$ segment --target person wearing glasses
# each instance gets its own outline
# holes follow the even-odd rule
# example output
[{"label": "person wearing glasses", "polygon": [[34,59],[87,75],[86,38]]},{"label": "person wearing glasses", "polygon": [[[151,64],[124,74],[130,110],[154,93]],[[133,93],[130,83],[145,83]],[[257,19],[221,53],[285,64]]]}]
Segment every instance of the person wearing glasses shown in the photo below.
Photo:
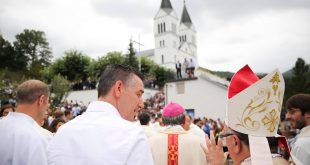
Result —
[{"label": "person wearing glasses", "polygon": [[[222,165],[225,163],[228,153],[234,165],[257,164],[290,164],[280,154],[271,152],[268,141],[266,137],[275,137],[277,132],[278,127],[280,120],[280,115],[284,90],[284,81],[280,72],[276,70],[261,79],[258,78],[248,65],[246,65],[235,74],[232,79],[228,88],[227,117],[227,125],[225,125],[217,144],[214,137],[214,132],[212,131],[210,135],[210,139],[206,137],[207,148],[204,148],[206,158],[211,165]],[[228,147],[228,152],[224,153],[223,150],[223,143]]]}]

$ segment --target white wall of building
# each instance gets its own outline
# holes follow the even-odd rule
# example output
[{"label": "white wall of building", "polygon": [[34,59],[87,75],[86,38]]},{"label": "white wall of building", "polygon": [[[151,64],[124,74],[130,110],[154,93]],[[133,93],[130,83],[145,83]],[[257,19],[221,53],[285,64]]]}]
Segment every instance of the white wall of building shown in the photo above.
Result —
[{"label": "white wall of building", "polygon": [[[98,100],[97,97],[98,93],[97,90],[83,90],[81,91],[73,91],[69,93],[66,99],[66,100],[71,101],[71,100],[75,102],[77,101],[78,102],[82,101],[85,104],[83,105],[88,105],[90,102]],[[143,93],[142,98],[144,101],[149,98],[155,95],[158,91],[159,90],[145,88],[144,91],[144,95]]]},{"label": "white wall of building", "polygon": [[[180,104],[186,109],[195,109],[195,117],[206,117],[214,119],[220,118],[221,120],[225,120],[225,115],[227,95],[227,89],[223,87],[217,85],[210,81],[205,80],[198,77],[198,79],[194,80],[190,80],[175,82],[171,82],[166,84],[165,88],[166,98],[166,102],[168,103],[172,101]],[[182,84],[184,82],[184,94],[178,94],[177,86]]]}]

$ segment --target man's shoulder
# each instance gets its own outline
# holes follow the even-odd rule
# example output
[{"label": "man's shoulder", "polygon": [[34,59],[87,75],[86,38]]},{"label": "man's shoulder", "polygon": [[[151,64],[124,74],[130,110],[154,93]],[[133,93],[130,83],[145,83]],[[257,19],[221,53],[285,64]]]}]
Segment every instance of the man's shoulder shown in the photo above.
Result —
[{"label": "man's shoulder", "polygon": [[125,130],[139,132],[143,132],[143,131],[142,127],[138,125],[135,123],[122,119],[121,118],[118,122],[118,124],[120,128]]},{"label": "man's shoulder", "polygon": [[310,146],[310,137],[299,137],[294,144],[294,146],[299,147],[305,147]]}]

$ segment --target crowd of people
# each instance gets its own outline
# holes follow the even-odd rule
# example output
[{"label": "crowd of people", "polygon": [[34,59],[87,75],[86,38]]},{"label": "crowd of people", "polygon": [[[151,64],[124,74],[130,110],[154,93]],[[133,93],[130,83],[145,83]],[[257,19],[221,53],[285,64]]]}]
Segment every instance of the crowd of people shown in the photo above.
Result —
[{"label": "crowd of people", "polygon": [[[170,102],[165,105],[163,90],[157,93],[149,99],[143,101],[141,97],[144,91],[143,76],[132,68],[120,65],[109,65],[101,75],[98,86],[98,100],[91,102],[87,107],[83,102],[65,101],[51,111],[49,103],[49,86],[38,80],[28,80],[19,85],[17,89],[17,101],[16,105],[6,102],[2,102],[0,117],[0,165],[35,164],[77,164],[101,164],[122,165],[127,164],[144,165],[149,164],[162,165],[166,164],[195,165],[252,164],[268,163],[279,164],[287,164],[292,163],[305,165],[310,163],[310,127],[310,94],[297,94],[289,98],[285,104],[287,110],[286,119],[278,130],[280,112],[283,93],[283,80],[278,72],[274,72],[262,79],[258,79],[248,67],[244,67],[234,76],[228,90],[228,99],[227,121],[208,119],[207,117],[195,118],[187,114],[181,103]],[[256,97],[250,103],[246,102],[252,95],[256,88],[265,87],[266,90],[269,83],[272,93],[259,93],[261,97]],[[287,125],[295,130],[296,136],[287,133]],[[267,112],[260,120],[252,115]],[[276,134],[289,136],[288,145],[285,138]],[[265,103],[252,106],[256,101]],[[245,114],[250,113],[246,117],[237,114]],[[247,85],[239,85],[246,81]],[[264,98],[264,94],[269,97]],[[260,127],[256,126],[261,123]]]}]

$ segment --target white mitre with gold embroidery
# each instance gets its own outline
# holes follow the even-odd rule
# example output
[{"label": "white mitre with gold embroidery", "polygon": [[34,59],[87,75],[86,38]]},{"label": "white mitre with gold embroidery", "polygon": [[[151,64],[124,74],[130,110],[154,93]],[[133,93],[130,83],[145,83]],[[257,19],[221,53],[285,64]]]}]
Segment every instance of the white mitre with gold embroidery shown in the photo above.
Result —
[{"label": "white mitre with gold embroidery", "polygon": [[226,111],[227,125],[234,130],[249,135],[249,139],[251,156],[251,164],[258,164],[264,162],[264,165],[272,163],[270,152],[267,139],[264,137],[269,137],[276,136],[279,124],[285,85],[282,75],[278,70],[273,71],[261,79],[258,78],[248,65],[246,65],[235,74],[231,80],[228,90],[228,102]]}]

